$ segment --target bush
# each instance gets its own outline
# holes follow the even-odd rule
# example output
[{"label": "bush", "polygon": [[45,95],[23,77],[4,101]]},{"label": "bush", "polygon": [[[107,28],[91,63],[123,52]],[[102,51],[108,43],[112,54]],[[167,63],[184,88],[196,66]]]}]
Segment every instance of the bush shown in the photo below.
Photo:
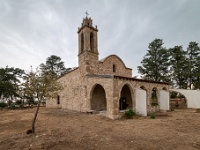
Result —
[{"label": "bush", "polygon": [[125,112],[125,117],[128,119],[134,118],[132,117],[137,115],[136,114],[132,109],[129,109],[129,110]]},{"label": "bush", "polygon": [[11,109],[15,109],[16,108],[15,104],[16,105],[15,103],[11,103],[9,108]]},{"label": "bush", "polygon": [[0,102],[0,107],[2,108],[7,107],[7,104],[3,102]]},{"label": "bush", "polygon": [[151,119],[155,119],[156,118],[155,114],[151,114],[150,117]]},{"label": "bush", "polygon": [[19,105],[22,104],[22,100],[17,100],[16,103],[17,104]]},{"label": "bush", "polygon": [[177,94],[177,92],[173,92],[172,90],[170,97],[172,99],[176,98]]}]

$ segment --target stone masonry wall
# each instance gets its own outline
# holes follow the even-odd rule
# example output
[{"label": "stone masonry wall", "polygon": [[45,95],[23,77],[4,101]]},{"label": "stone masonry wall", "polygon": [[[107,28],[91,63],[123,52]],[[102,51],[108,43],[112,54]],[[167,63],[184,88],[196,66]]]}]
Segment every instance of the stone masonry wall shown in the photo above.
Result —
[{"label": "stone masonry wall", "polygon": [[90,52],[84,52],[83,54],[79,56],[79,68],[81,72],[81,75],[94,74],[97,72],[98,68],[98,55]]},{"label": "stone masonry wall", "polygon": [[[120,76],[127,77],[132,77],[132,69],[128,68],[126,68],[125,64],[123,62],[118,56],[114,55],[111,55],[109,56],[103,60],[99,61],[98,71],[97,74],[107,74]],[[115,65],[115,72],[113,72],[113,65]]]},{"label": "stone masonry wall", "polygon": [[66,108],[71,110],[82,111],[84,106],[85,105],[83,101],[84,101],[84,97],[86,97],[86,88],[83,84],[82,86],[82,78],[81,78],[79,69],[76,69],[60,78],[58,80],[62,85],[63,86],[63,90],[59,93],[60,99],[60,104],[58,105],[56,99],[51,100],[48,102],[47,103],[47,107],[57,107]]},{"label": "stone masonry wall", "polygon": [[88,110],[91,110],[91,106],[90,108],[91,103],[92,93],[94,89],[97,84],[101,85],[104,89],[105,90],[106,102],[107,107],[106,116],[110,118],[113,118],[114,109],[113,100],[113,78],[109,78],[93,77],[89,77],[86,79],[87,85],[87,89],[88,93],[87,95],[88,103],[87,101],[88,106]]},{"label": "stone masonry wall", "polygon": [[47,99],[46,102],[46,107],[49,108],[59,108],[60,106],[61,105],[57,104],[57,99]]},{"label": "stone masonry wall", "polygon": [[154,83],[146,82],[136,81],[125,79],[114,79],[114,97],[113,97],[115,104],[115,118],[117,118],[117,114],[119,114],[119,100],[121,95],[121,91],[124,85],[128,85],[129,88],[131,92],[132,98],[132,103],[133,107],[131,108],[135,109],[136,105],[136,101],[135,90],[136,88],[140,88],[141,86],[145,87],[145,88],[147,92],[147,111],[149,111],[149,113],[153,111],[157,111],[159,110],[158,106],[151,106],[151,101],[152,103],[151,97],[151,93],[153,88],[156,87],[157,91],[158,102],[159,104],[159,91],[163,89],[164,87],[168,92],[169,90],[169,86],[168,84]]}]

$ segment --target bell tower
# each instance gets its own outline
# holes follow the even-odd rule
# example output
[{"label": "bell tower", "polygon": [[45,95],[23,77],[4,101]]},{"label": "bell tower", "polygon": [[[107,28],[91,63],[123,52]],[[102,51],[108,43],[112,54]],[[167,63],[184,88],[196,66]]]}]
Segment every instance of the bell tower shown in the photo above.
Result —
[{"label": "bell tower", "polygon": [[86,16],[83,20],[81,25],[82,26],[78,28],[78,44],[79,48],[78,55],[79,63],[79,67],[81,71],[81,74],[85,75],[88,74],[92,74],[96,72],[98,64],[98,54],[99,56],[98,49],[97,34],[98,30],[96,25],[94,28],[93,24],[93,20],[90,18],[89,18]]}]

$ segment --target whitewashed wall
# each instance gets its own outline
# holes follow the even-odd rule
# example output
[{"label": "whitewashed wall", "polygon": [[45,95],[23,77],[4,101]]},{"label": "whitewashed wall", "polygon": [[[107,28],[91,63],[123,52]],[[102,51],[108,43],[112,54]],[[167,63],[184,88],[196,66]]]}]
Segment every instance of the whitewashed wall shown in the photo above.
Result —
[{"label": "whitewashed wall", "polygon": [[169,110],[169,92],[165,90],[160,90],[160,97],[159,99],[160,101],[159,100],[160,110]]},{"label": "whitewashed wall", "polygon": [[178,92],[185,96],[187,100],[187,107],[190,108],[200,108],[200,91],[198,90],[193,90],[179,89],[170,89],[170,91],[173,91]]},{"label": "whitewashed wall", "polygon": [[143,116],[147,116],[147,111],[146,96],[146,91],[142,89],[136,89],[136,112],[141,115]]}]

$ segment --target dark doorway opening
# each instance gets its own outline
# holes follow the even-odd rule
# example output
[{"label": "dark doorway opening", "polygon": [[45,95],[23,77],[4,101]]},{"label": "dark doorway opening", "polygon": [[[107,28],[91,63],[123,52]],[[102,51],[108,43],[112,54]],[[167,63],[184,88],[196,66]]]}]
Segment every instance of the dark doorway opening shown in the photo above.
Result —
[{"label": "dark doorway opening", "polygon": [[127,106],[126,97],[121,97],[120,100],[120,110],[123,110],[127,108]]},{"label": "dark doorway opening", "polygon": [[60,96],[58,94],[57,99],[57,104],[60,104]]},{"label": "dark doorway opening", "polygon": [[132,107],[132,100],[131,91],[128,85],[124,85],[121,91],[121,94],[119,102],[119,109],[121,110],[132,109],[133,105]]}]

